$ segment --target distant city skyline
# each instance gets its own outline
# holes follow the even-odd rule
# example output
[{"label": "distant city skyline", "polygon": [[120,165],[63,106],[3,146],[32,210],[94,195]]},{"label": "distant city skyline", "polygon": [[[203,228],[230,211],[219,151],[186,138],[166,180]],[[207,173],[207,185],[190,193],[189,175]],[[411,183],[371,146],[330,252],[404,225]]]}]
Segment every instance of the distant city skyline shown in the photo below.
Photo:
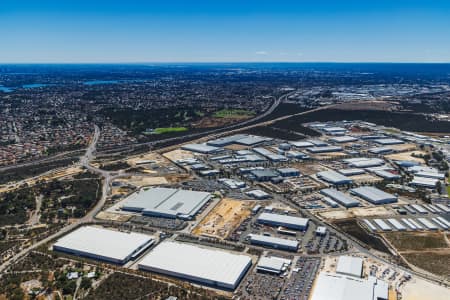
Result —
[{"label": "distant city skyline", "polygon": [[142,1],[130,0],[121,2],[101,0],[58,1],[52,0],[31,1],[3,0],[0,9],[0,63],[85,63],[218,62],[450,62],[450,1],[388,0],[370,1],[263,1]]}]

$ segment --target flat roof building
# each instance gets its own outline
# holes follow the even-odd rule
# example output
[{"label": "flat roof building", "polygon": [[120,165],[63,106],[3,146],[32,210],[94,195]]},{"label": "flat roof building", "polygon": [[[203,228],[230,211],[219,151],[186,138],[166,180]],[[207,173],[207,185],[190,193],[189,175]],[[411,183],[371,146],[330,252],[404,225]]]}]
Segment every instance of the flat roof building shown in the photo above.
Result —
[{"label": "flat roof building", "polygon": [[294,168],[280,168],[276,171],[283,177],[295,177],[300,175],[300,171],[298,169]]},{"label": "flat roof building", "polygon": [[295,147],[300,148],[304,148],[314,146],[314,144],[310,142],[306,141],[290,141],[289,143]]},{"label": "flat roof building", "polygon": [[317,177],[327,182],[335,185],[348,184],[352,183],[353,180],[335,171],[329,170],[331,171],[325,171],[319,172],[317,173]]},{"label": "flat roof building", "polygon": [[124,264],[132,258],[140,254],[154,243],[154,238],[150,236],[138,233],[129,233],[92,226],[85,226],[79,228],[63,237],[58,240],[53,246],[53,250],[67,253],[75,255],[117,264]]},{"label": "flat roof building", "polygon": [[211,199],[211,193],[194,191],[155,187],[150,189],[142,189],[126,198],[122,206],[122,210],[129,211],[140,212],[144,215],[165,217],[172,218],[190,219],[195,216],[198,211]]},{"label": "flat roof building", "polygon": [[340,256],[338,262],[336,270],[336,273],[339,274],[351,276],[355,277],[360,278],[362,277],[363,265],[363,259],[359,257],[347,256]]},{"label": "flat roof building", "polygon": [[317,154],[322,153],[337,152],[342,151],[342,147],[336,146],[318,146],[314,147],[311,147],[307,148],[307,151]]},{"label": "flat roof building", "polygon": [[255,234],[251,234],[247,237],[249,237],[250,241],[251,244],[264,246],[267,247],[278,249],[290,251],[297,251],[299,246],[299,245],[298,241],[285,239],[274,237]]},{"label": "flat roof building", "polygon": [[284,156],[273,152],[261,147],[255,147],[257,148],[253,148],[253,151],[265,157],[270,160],[275,161],[287,161],[287,158]]},{"label": "flat roof building", "polygon": [[207,145],[205,144],[186,144],[181,147],[181,149],[193,152],[196,152],[206,154],[217,152],[220,150],[221,150],[221,148]]},{"label": "flat roof building", "polygon": [[276,214],[272,213],[263,213],[257,217],[257,223],[266,224],[272,226],[282,226],[286,228],[294,229],[299,230],[306,230],[308,226],[309,219],[292,216]]},{"label": "flat roof building", "polygon": [[352,168],[348,168],[350,169],[341,169],[336,172],[338,172],[343,175],[346,176],[350,176],[361,175],[366,173],[364,169]]},{"label": "flat roof building", "polygon": [[439,181],[438,179],[421,177],[417,176],[414,176],[412,181],[409,184],[412,186],[429,188],[434,189]]},{"label": "flat roof building", "polygon": [[293,262],[289,259],[271,256],[272,257],[266,256],[261,256],[257,264],[256,269],[261,272],[269,273],[278,275],[285,271],[289,265]]},{"label": "flat roof building", "polygon": [[383,138],[381,139],[375,139],[374,142],[383,145],[391,145],[404,144],[404,141],[398,139],[390,138]]},{"label": "flat roof building", "polygon": [[349,277],[342,275],[325,273],[321,272],[318,276],[311,295],[311,300],[388,300],[388,291],[389,285],[385,282],[374,278],[370,280],[361,279],[357,279],[353,277]]},{"label": "flat roof building", "polygon": [[262,182],[266,181],[270,181],[271,179],[279,176],[279,174],[273,170],[269,169],[265,169],[263,170],[254,170],[250,171],[251,175],[253,175],[257,181],[261,181]]},{"label": "flat roof building", "polygon": [[251,257],[246,255],[230,253],[230,252],[188,244],[168,241],[164,241],[157,246],[143,258],[139,265],[140,270],[148,271],[179,278],[209,286],[212,286],[231,290],[235,289],[250,267],[252,263]]},{"label": "flat roof building", "polygon": [[386,180],[395,180],[400,178],[402,177],[398,174],[395,174],[391,172],[384,170],[376,170],[375,169],[374,174]]},{"label": "flat roof building", "polygon": [[350,190],[351,193],[373,204],[379,205],[381,204],[385,204],[397,202],[397,197],[374,187],[368,186],[365,186],[356,188]]},{"label": "flat roof building", "polygon": [[361,158],[356,158],[344,159],[343,161],[353,167],[358,168],[366,168],[375,167],[379,166],[384,165],[385,161],[383,159],[377,158],[369,158],[359,157]]},{"label": "flat roof building", "polygon": [[360,202],[355,199],[335,189],[321,189],[320,193],[330,198],[347,208],[359,206]]},{"label": "flat roof building", "polygon": [[354,142],[358,140],[357,138],[350,136],[338,136],[328,139],[332,142],[339,143],[345,143]]}]

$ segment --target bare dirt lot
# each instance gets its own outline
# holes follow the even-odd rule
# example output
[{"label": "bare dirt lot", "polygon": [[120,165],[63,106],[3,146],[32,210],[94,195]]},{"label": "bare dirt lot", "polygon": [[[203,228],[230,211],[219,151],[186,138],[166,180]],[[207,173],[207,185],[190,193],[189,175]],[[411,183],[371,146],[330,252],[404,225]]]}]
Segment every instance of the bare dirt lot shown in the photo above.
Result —
[{"label": "bare dirt lot", "polygon": [[166,178],[164,177],[141,176],[140,176],[131,176],[130,178],[122,179],[119,181],[131,184],[138,187],[156,185],[167,184],[168,182]]},{"label": "bare dirt lot", "polygon": [[326,219],[331,220],[335,220],[351,218],[356,217],[367,217],[384,216],[388,216],[393,215],[393,212],[382,206],[376,207],[358,207],[352,208],[345,210],[332,210],[318,213],[320,216]]},{"label": "bare dirt lot", "polygon": [[181,149],[177,149],[172,151],[164,153],[163,156],[173,162],[176,162],[177,160],[193,158],[195,156],[192,152],[183,150]]},{"label": "bare dirt lot", "polygon": [[384,157],[390,160],[405,160],[414,161],[420,163],[424,163],[424,161],[423,159],[418,157],[415,157],[413,156],[424,155],[427,153],[423,151],[408,151],[410,152],[405,152],[387,155]]},{"label": "bare dirt lot", "polygon": [[240,225],[240,223],[250,215],[251,209],[255,203],[254,201],[243,201],[225,198],[220,201],[220,202],[197,226],[192,232],[197,235],[213,236],[219,238],[224,239],[236,228]]},{"label": "bare dirt lot", "polygon": [[324,167],[317,164],[309,164],[299,163],[295,163],[291,165],[293,166],[291,167],[296,168],[302,173],[300,174],[308,175],[312,175],[318,172],[328,170],[328,169]]},{"label": "bare dirt lot", "polygon": [[417,146],[415,144],[407,143],[405,144],[394,145],[390,146],[390,147],[395,150],[400,152],[413,150],[417,149]]},{"label": "bare dirt lot", "polygon": [[159,154],[155,152],[151,152],[134,157],[133,157],[127,160],[127,163],[133,166],[135,166],[146,161],[151,161],[159,165],[164,166],[170,166],[171,162],[166,158]]}]

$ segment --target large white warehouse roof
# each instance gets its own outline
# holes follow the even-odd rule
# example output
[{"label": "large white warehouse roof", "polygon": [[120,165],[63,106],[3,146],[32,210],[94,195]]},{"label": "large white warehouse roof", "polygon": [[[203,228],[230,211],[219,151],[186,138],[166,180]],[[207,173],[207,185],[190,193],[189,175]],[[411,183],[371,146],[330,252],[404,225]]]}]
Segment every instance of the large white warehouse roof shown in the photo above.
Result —
[{"label": "large white warehouse roof", "polygon": [[78,229],[59,239],[53,246],[53,250],[65,252],[81,256],[122,264],[145,248],[153,244],[154,240],[151,236],[133,232],[129,233],[112,230],[99,227],[86,226]]},{"label": "large white warehouse roof", "polygon": [[397,197],[372,186],[363,186],[361,187],[355,188],[350,190],[351,193],[356,195],[374,204],[383,204],[395,202],[397,201]]},{"label": "large white warehouse roof", "polygon": [[139,264],[139,268],[143,270],[155,272],[171,276],[182,278],[187,280],[228,289],[235,289],[253,262],[249,256],[239,254],[235,254],[220,250],[205,248],[198,246],[181,243],[165,241],[161,243],[148,254],[143,259]]},{"label": "large white warehouse roof", "polygon": [[335,275],[324,273],[320,273],[317,278],[310,300],[383,300],[387,300],[388,286],[384,281],[373,279],[375,280],[368,280],[352,278],[340,275]]},{"label": "large white warehouse roof", "polygon": [[133,194],[126,199],[122,207],[123,210],[126,210],[140,212],[147,215],[153,215],[169,217],[179,217],[184,219],[188,219],[194,216],[211,197],[210,193],[204,192],[155,187],[147,190],[141,190]]}]

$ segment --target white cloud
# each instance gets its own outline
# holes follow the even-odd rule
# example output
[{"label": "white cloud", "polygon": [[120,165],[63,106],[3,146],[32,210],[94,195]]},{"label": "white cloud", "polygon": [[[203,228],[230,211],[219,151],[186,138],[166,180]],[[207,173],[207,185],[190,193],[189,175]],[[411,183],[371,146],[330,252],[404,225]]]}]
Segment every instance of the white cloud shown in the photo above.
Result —
[{"label": "white cloud", "polygon": [[303,53],[302,52],[298,52],[297,55],[299,56],[303,56]]},{"label": "white cloud", "polygon": [[254,54],[259,55],[267,55],[270,54],[266,51],[258,51]]}]

